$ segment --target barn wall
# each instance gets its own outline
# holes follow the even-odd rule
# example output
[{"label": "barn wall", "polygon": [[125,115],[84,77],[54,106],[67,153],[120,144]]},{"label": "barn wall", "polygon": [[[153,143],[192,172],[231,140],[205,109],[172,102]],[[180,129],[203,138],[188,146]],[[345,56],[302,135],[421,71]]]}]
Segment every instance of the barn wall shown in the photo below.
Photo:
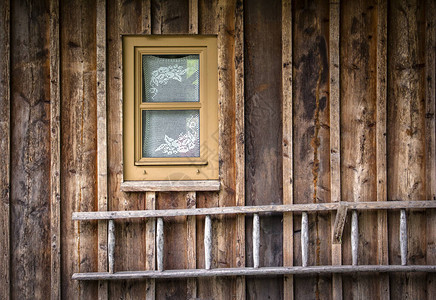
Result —
[{"label": "barn wall", "polygon": [[[81,282],[70,280],[74,272],[106,271],[106,222],[72,222],[74,211],[162,209],[293,203],[324,203],[338,201],[436,200],[435,96],[436,4],[434,0],[312,1],[173,0],[61,1],[20,0],[0,2],[0,241],[0,299],[48,298],[115,299],[144,298],[154,285],[147,281]],[[154,194],[121,192],[122,172],[122,69],[121,36],[125,34],[198,34],[218,35],[219,91],[220,192],[161,192]],[[219,298],[280,299],[285,297],[328,299],[341,294],[343,298],[436,298],[436,278],[434,274],[408,274],[372,275],[315,276],[157,281],[155,285],[157,299],[197,297],[203,299]],[[361,212],[359,218],[359,264],[400,264],[399,235],[399,212]],[[301,265],[301,216],[261,217],[261,266]],[[189,219],[182,217],[165,219],[165,269],[204,267],[203,230],[205,218]],[[252,266],[251,218],[215,217],[213,223],[213,268],[222,267]],[[309,265],[351,264],[350,220],[348,218],[342,245],[332,245],[331,236],[334,214],[309,214]],[[139,220],[116,221],[115,271],[142,270],[152,267],[144,249],[154,242],[145,230],[151,225]],[[436,264],[436,211],[408,212],[408,258],[410,264]]]}]

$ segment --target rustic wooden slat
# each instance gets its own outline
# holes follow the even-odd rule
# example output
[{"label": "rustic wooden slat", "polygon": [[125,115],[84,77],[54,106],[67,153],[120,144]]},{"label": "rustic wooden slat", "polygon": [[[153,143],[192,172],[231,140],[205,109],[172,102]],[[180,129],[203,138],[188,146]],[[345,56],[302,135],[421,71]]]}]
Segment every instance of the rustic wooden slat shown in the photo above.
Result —
[{"label": "rustic wooden slat", "polygon": [[218,207],[206,208],[184,209],[155,210],[153,211],[142,210],[134,211],[119,211],[97,212],[73,212],[73,220],[88,220],[111,219],[145,218],[160,217],[167,217],[201,215],[250,214],[258,213],[279,212],[293,212],[297,213],[301,212],[330,211],[338,209],[341,206],[345,206],[349,209],[358,210],[389,210],[412,209],[420,210],[425,209],[436,208],[436,200],[429,201],[400,201],[378,202],[351,202],[307,204],[281,205],[248,206],[242,207],[235,206],[231,207]]},{"label": "rustic wooden slat", "polygon": [[109,273],[114,273],[115,255],[114,257],[115,249],[115,224],[114,220],[109,220],[108,225],[107,249],[108,249],[107,253],[108,265],[108,269]]},{"label": "rustic wooden slat", "polygon": [[[377,4],[377,52],[376,63],[377,67],[376,94],[376,159],[377,181],[377,201],[387,201],[387,193],[386,146],[386,122],[387,114],[386,110],[387,96],[387,0],[379,0]],[[378,211],[377,216],[378,224],[377,229],[378,251],[378,264],[389,265],[388,246],[388,224],[386,211]],[[386,273],[380,275],[379,291],[380,299],[388,300],[390,298],[389,285],[389,277]]]},{"label": "rustic wooden slat", "polygon": [[151,0],[144,0],[141,2],[142,14],[141,13],[142,20],[142,33],[145,34],[151,34]]},{"label": "rustic wooden slat", "polygon": [[258,214],[254,214],[253,219],[253,232],[252,236],[253,242],[253,267],[255,268],[259,268],[260,256],[259,258],[260,242],[260,223],[259,216]]},{"label": "rustic wooden slat", "polygon": [[301,223],[301,237],[302,265],[303,267],[307,267],[308,263],[308,257],[309,237],[309,233],[308,216],[307,212],[303,212],[302,214]]},{"label": "rustic wooden slat", "polygon": [[[96,41],[97,79],[96,83],[97,97],[97,185],[98,211],[108,211],[108,190],[107,171],[108,167],[107,160],[107,113],[106,90],[106,0],[98,0],[96,14]],[[114,233],[108,232],[108,222],[101,220],[98,224],[98,268],[100,272],[108,271],[113,273],[113,264],[108,266],[108,261],[111,262],[108,256],[108,250],[115,251],[109,247],[108,240]],[[109,299],[107,282],[100,282],[98,288],[98,296],[100,300]],[[113,221],[110,221],[109,225],[114,226]]]},{"label": "rustic wooden slat", "polygon": [[[293,137],[292,118],[293,114],[292,107],[292,70],[293,66],[292,55],[292,7],[291,0],[283,0],[282,3],[282,161],[283,183],[283,204],[288,205],[293,204],[293,156],[292,145]],[[293,266],[293,214],[283,214],[283,266]],[[283,284],[284,290],[283,297],[286,299],[293,299],[293,276],[285,276]]]},{"label": "rustic wooden slat", "polygon": [[50,3],[50,91],[50,144],[50,148],[51,198],[51,210],[50,208],[51,230],[51,299],[61,299],[61,247],[60,243],[61,239],[61,224],[60,220],[61,216],[60,181],[60,99],[60,75],[59,71],[60,59],[59,36],[59,0],[52,0]]},{"label": "rustic wooden slat", "polygon": [[[242,0],[236,0],[235,23],[235,76],[234,74],[235,85],[235,166],[236,206],[245,206],[245,109],[244,76],[244,4]],[[237,216],[236,221],[236,262],[235,267],[245,267],[245,216]],[[236,299],[246,299],[246,282],[244,277],[238,277],[236,284]]]},{"label": "rustic wooden slat", "polygon": [[208,214],[205,219],[205,227],[204,232],[205,230],[204,239],[205,259],[205,269],[208,270],[211,268],[212,258],[212,225],[211,218]]},{"label": "rustic wooden slat", "polygon": [[[419,200],[427,197],[426,188],[427,183],[426,168],[426,141],[425,118],[426,113],[425,88],[426,76],[425,65],[426,61],[425,54],[425,17],[427,13],[424,1],[412,0],[389,1],[388,8],[388,46],[388,73],[387,134],[388,156],[387,160],[388,180],[388,186],[387,193],[390,200],[402,199],[407,200]],[[407,215],[408,264],[426,264],[427,239],[425,212],[412,212]],[[426,299],[426,276],[422,274],[397,274],[390,277],[390,298],[395,299],[410,295],[417,299]],[[401,250],[399,234],[399,228],[400,214],[393,213],[388,216],[389,224],[389,262],[393,264],[401,264]]]},{"label": "rustic wooden slat", "polygon": [[[435,156],[436,146],[436,134],[435,123],[436,103],[435,99],[436,95],[436,21],[434,17],[436,14],[436,3],[432,0],[428,0],[425,7],[426,17],[425,39],[426,43],[425,48],[427,61],[426,62],[426,96],[425,100],[426,106],[426,163],[427,176],[426,185],[426,195],[427,199],[436,199],[436,160]],[[436,210],[429,210],[426,215],[427,221],[427,241],[426,264],[431,265],[436,265]],[[427,299],[436,299],[436,274],[427,274]]]},{"label": "rustic wooden slat", "polygon": [[[340,151],[340,79],[339,75],[340,65],[340,52],[339,48],[340,38],[340,0],[337,1],[331,1],[329,11],[330,18],[329,27],[329,66],[330,74],[329,83],[330,125],[330,178],[331,202],[341,202]],[[342,299],[342,276],[334,274],[332,280],[332,293],[333,299]],[[332,247],[331,253],[333,265],[342,265],[342,244],[333,242]],[[332,213],[331,218],[331,225],[336,228],[334,221]],[[333,239],[337,242],[337,238],[335,230],[333,230]],[[338,219],[339,213],[338,211],[335,221]]]},{"label": "rustic wooden slat", "polygon": [[157,222],[157,228],[156,241],[157,261],[157,270],[159,271],[163,271],[164,267],[164,238],[163,219],[158,217]]},{"label": "rustic wooden slat", "polygon": [[143,192],[152,191],[156,192],[163,191],[171,192],[180,191],[219,191],[220,187],[220,181],[216,180],[209,180],[207,181],[126,181],[121,184],[121,191],[126,192]]},{"label": "rustic wooden slat", "polygon": [[359,265],[357,266],[345,265],[339,266],[316,266],[302,267],[298,266],[290,267],[273,267],[251,268],[220,268],[209,270],[198,269],[192,270],[166,270],[161,272],[153,271],[132,271],[118,272],[113,274],[107,273],[75,273],[72,278],[74,280],[119,280],[149,278],[164,279],[178,278],[203,277],[234,276],[271,276],[289,274],[300,275],[321,274],[347,274],[385,272],[427,272],[436,273],[436,266],[432,265],[409,265],[405,266],[397,265]]},{"label": "rustic wooden slat", "polygon": [[189,33],[192,34],[198,34],[198,0],[189,0]]},{"label": "rustic wooden slat", "polygon": [[[197,262],[196,231],[196,216],[188,216],[187,219],[187,268],[191,269],[195,269],[197,267],[196,262]],[[197,298],[197,284],[195,279],[188,279],[187,286],[187,294],[188,292],[187,299],[193,299]],[[187,192],[186,196],[187,209],[196,208],[196,192]]]},{"label": "rustic wooden slat", "polygon": [[[0,153],[0,189],[0,240],[2,241],[0,244],[0,281],[4,287],[0,289],[0,299],[10,299],[10,123],[10,110],[11,106],[10,101],[10,1],[2,1],[0,4],[0,40],[2,41],[0,44],[0,78],[1,82],[0,87],[0,120]],[[57,242],[55,246],[59,246]]]},{"label": "rustic wooden slat", "polygon": [[[15,299],[43,298],[50,296],[51,260],[51,216],[50,212],[51,200],[51,164],[50,99],[51,95],[50,84],[50,1],[6,1],[10,4],[1,4],[2,10],[0,15],[2,44],[7,41],[8,45],[1,46],[1,54],[7,57],[0,57],[0,75],[5,77],[0,77],[0,84],[2,91],[1,110],[3,110],[0,121],[9,121],[8,124],[0,124],[6,131],[2,142],[1,150],[5,150],[7,161],[1,160],[6,166],[1,166],[1,214],[9,207],[9,219],[1,222],[9,222],[9,228],[3,228],[8,232],[7,241],[1,240],[0,244],[5,244],[6,249],[10,249],[10,256],[2,256],[0,260],[9,259],[9,267],[6,272],[10,272],[9,285],[5,287],[2,283],[0,288],[10,289],[10,298]],[[11,20],[9,24],[2,23],[7,20]],[[3,185],[9,180],[9,186]],[[8,217],[8,212],[3,216]]]},{"label": "rustic wooden slat", "polygon": [[407,265],[407,259],[408,247],[407,240],[408,242],[407,231],[407,221],[406,212],[403,208],[400,212],[400,235],[399,233],[400,239],[400,245],[401,261],[401,265]]},{"label": "rustic wooden slat", "polygon": [[341,244],[342,242],[342,236],[345,223],[347,214],[347,207],[344,205],[340,205],[337,211],[336,216],[334,223],[333,230],[333,244]]},{"label": "rustic wooden slat", "polygon": [[359,230],[358,215],[357,211],[352,211],[351,230],[351,247],[352,265],[354,266],[358,265],[358,261],[359,237]]},{"label": "rustic wooden slat", "polygon": [[[146,228],[145,226],[146,234],[146,245],[145,249],[146,255],[146,270],[156,270],[156,218],[149,218],[146,223]],[[146,283],[146,299],[155,299],[155,279],[148,279]],[[155,192],[146,192],[146,209],[151,210],[156,210],[156,197]]]}]

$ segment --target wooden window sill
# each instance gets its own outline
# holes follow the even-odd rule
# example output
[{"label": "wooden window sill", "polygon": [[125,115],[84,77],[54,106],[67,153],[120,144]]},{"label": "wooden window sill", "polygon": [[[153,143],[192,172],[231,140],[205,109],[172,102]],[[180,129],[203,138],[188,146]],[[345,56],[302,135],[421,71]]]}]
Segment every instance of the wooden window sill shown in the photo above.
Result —
[{"label": "wooden window sill", "polygon": [[204,180],[202,181],[126,181],[121,183],[121,192],[144,192],[151,191],[155,192],[170,191],[219,191],[220,187],[220,180]]}]

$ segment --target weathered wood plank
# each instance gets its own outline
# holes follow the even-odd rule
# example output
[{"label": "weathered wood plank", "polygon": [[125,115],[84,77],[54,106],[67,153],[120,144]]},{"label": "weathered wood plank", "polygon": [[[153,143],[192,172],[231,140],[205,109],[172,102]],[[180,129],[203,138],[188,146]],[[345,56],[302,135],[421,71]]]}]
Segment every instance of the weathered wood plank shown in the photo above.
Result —
[{"label": "weathered wood plank", "polygon": [[[377,192],[377,201],[387,201],[387,187],[386,134],[386,130],[387,113],[386,109],[387,101],[387,0],[379,0],[377,3],[377,52],[376,63],[377,67],[376,94],[376,148]],[[377,211],[378,224],[377,229],[378,251],[378,264],[389,265],[388,246],[388,224],[386,211]],[[389,283],[389,275],[384,274],[380,276],[379,293],[380,299],[388,300],[390,298]]]},{"label": "weathered wood plank", "polygon": [[[195,269],[197,267],[196,260],[197,256],[196,249],[197,251],[196,242],[196,216],[188,216],[187,219],[187,268],[191,269]],[[193,299],[197,298],[197,284],[195,279],[189,279],[187,283],[187,299]],[[196,192],[187,192],[186,195],[186,201],[188,209],[192,208],[196,208]]]},{"label": "weathered wood plank", "polygon": [[[236,206],[245,206],[245,117],[244,71],[244,5],[242,0],[236,0],[235,23],[235,73],[234,77],[235,83],[235,170],[236,172],[235,177],[236,185],[235,196]],[[237,216],[236,223],[236,236],[237,234],[235,249],[236,262],[235,267],[245,267],[245,216]],[[246,283],[244,277],[238,277],[236,284],[236,299],[246,299]]]},{"label": "weathered wood plank", "polygon": [[10,299],[10,156],[10,132],[11,122],[10,114],[11,110],[10,95],[10,1],[2,1],[0,4],[0,40],[3,41],[0,45],[0,136],[2,137],[0,141],[0,153],[3,153],[0,157],[0,239],[2,242],[0,246],[0,281],[4,287],[0,290],[0,299]]},{"label": "weathered wood plank", "polygon": [[[292,67],[292,4],[290,0],[283,0],[282,3],[282,90],[282,162],[283,184],[283,204],[293,204],[293,153],[292,149],[293,135],[292,118],[293,114],[292,105]],[[283,266],[293,266],[293,214],[283,214]],[[284,292],[283,299],[294,299],[293,290],[293,276],[285,276],[283,284]]]},{"label": "weathered wood plank", "polygon": [[[282,94],[281,90],[282,84],[281,77],[282,71],[281,26],[281,1],[244,1],[244,57],[249,58],[244,60],[245,86],[245,177],[246,205],[279,204],[283,201],[282,183],[283,177],[282,152]],[[260,266],[281,266],[283,262],[283,228],[281,217],[262,217],[260,239]],[[283,280],[276,278],[270,279],[250,278],[246,280],[247,297],[251,298],[268,299],[266,298],[279,299],[283,296]],[[253,250],[252,239],[246,238],[246,264],[252,267],[253,259]],[[246,230],[247,237],[252,237],[252,219],[247,217]]]},{"label": "weathered wood plank", "polygon": [[198,0],[189,0],[189,33],[192,34],[198,34]]},{"label": "weathered wood plank", "polygon": [[317,204],[271,205],[252,206],[216,207],[188,209],[176,209],[148,211],[144,210],[138,211],[119,211],[97,212],[73,212],[73,220],[88,220],[111,219],[153,218],[154,217],[173,217],[180,216],[234,214],[250,214],[259,213],[282,212],[317,212],[337,210],[341,206],[345,206],[349,209],[360,210],[389,210],[412,209],[421,210],[425,209],[436,208],[436,200],[428,201],[401,201],[379,202],[348,202]]},{"label": "weathered wood plank", "polygon": [[353,267],[358,265],[359,257],[359,251],[358,253],[359,247],[359,222],[358,215],[357,211],[352,211],[351,230],[351,238],[350,236],[351,242],[351,259]]},{"label": "weathered wood plank", "polygon": [[309,275],[317,274],[321,275],[326,274],[335,274],[344,273],[352,274],[356,273],[395,272],[427,272],[436,273],[436,266],[432,265],[410,265],[406,266],[396,265],[362,265],[356,266],[342,265],[340,266],[317,266],[303,267],[299,266],[289,267],[235,268],[223,268],[208,270],[197,269],[193,270],[166,270],[161,272],[157,271],[132,271],[118,272],[114,274],[106,273],[78,273],[73,275],[73,280],[121,280],[130,279],[153,278],[167,279],[178,278],[206,277],[231,276],[273,276],[287,274]]},{"label": "weathered wood plank", "polygon": [[[145,250],[146,256],[146,270],[156,270],[156,218],[151,218],[147,220],[145,229],[146,231],[146,246]],[[155,299],[155,283],[154,279],[150,279],[146,281],[146,299],[151,299],[149,300]],[[156,194],[153,192],[146,192],[146,209],[151,210],[156,210]]]},{"label": "weathered wood plank", "polygon": [[260,224],[259,215],[254,213],[253,218],[253,231],[252,235],[253,243],[253,267],[255,268],[259,268],[260,259],[259,255],[260,245]]},{"label": "weathered wood plank", "polygon": [[[96,41],[97,79],[96,83],[97,99],[97,185],[98,211],[108,211],[108,190],[107,171],[108,167],[107,160],[107,119],[106,74],[106,0],[98,0],[96,4]],[[110,248],[108,244],[108,240],[115,233],[108,231],[108,222],[100,221],[98,225],[98,268],[101,273],[106,271],[113,272],[113,263],[108,265],[108,261],[110,262],[108,255],[109,250],[114,251],[114,248]],[[108,282],[100,282],[98,288],[98,296],[100,300],[108,299]]]},{"label": "weathered wood plank", "polygon": [[[436,199],[436,145],[435,111],[436,83],[436,21],[434,17],[436,14],[436,5],[435,1],[430,0],[426,2],[425,12],[426,18],[425,39],[426,43],[425,47],[426,55],[426,96],[425,100],[426,106],[425,108],[426,112],[426,169],[427,173],[426,180],[426,195],[427,199]],[[436,210],[429,210],[426,215],[427,223],[427,236],[426,263],[429,265],[436,265]],[[436,298],[436,274],[427,274],[427,299],[432,299]]]},{"label": "weathered wood plank", "polygon": [[302,214],[301,221],[301,255],[302,265],[303,267],[307,267],[308,263],[308,257],[309,253],[308,249],[309,245],[309,227],[308,216],[307,212],[303,212]]},{"label": "weathered wood plank", "polygon": [[[374,160],[377,154],[376,150],[377,68],[377,10],[377,1],[341,1],[341,20],[340,33],[341,37],[340,58],[340,70],[341,147],[341,187],[343,199],[355,202],[377,200],[377,167]],[[343,244],[343,263],[377,264],[377,255],[372,254],[377,252],[378,247],[376,226],[378,221],[376,212],[353,213],[357,216],[351,218],[359,218],[359,224],[354,246],[347,242]],[[343,280],[344,290],[350,294],[344,294],[344,298],[354,297],[359,298],[371,297],[379,287],[379,280],[374,276],[359,276],[355,278],[349,277]],[[353,248],[358,251],[353,257]]]},{"label": "weathered wood plank", "polygon": [[[340,46],[340,0],[331,2],[330,3],[329,43],[329,62],[330,76],[329,81],[330,125],[330,191],[331,202],[341,202],[341,176],[340,161],[341,157],[340,110]],[[335,273],[332,277],[332,299],[342,299],[342,277]],[[332,243],[331,259],[333,265],[342,265],[342,239],[340,243]],[[337,236],[335,230],[336,226],[333,223],[334,214],[331,214],[331,226],[333,226],[333,239],[337,240]],[[338,210],[335,221],[341,216]]]},{"label": "weathered wood plank", "polygon": [[50,3],[50,92],[50,174],[51,181],[50,182],[51,196],[50,200],[51,204],[50,210],[51,228],[51,278],[51,299],[61,299],[61,231],[61,223],[60,172],[61,159],[60,154],[60,134],[61,130],[60,121],[60,107],[61,103],[60,94],[60,58],[59,25],[59,0],[52,0]]},{"label": "weathered wood plank", "polygon": [[[324,1],[302,2],[295,1],[293,9],[293,115],[294,175],[294,203],[326,203],[331,201],[330,188],[330,133],[329,126],[330,122],[329,87],[329,47],[330,11],[329,2]],[[331,260],[331,222],[328,217],[311,214],[308,221],[312,225],[309,229],[309,244],[308,265],[318,265],[329,264]],[[322,290],[327,296],[331,293],[331,277],[324,277],[314,276],[310,278],[295,278],[294,287],[295,298],[316,298]],[[296,234],[294,240],[294,265],[301,265],[301,235]],[[300,217],[294,217],[294,233],[300,228]],[[321,237],[330,237],[325,239]]]},{"label": "weathered wood plank", "polygon": [[[425,19],[426,9],[423,1],[405,0],[403,1],[391,1],[388,5],[388,26],[389,30],[388,39],[388,75],[387,132],[388,156],[387,162],[388,178],[387,194],[389,200],[401,199],[406,200],[417,200],[426,198],[426,164],[425,99],[425,28]],[[425,264],[427,239],[425,213],[421,212],[410,212],[408,216],[408,264]],[[391,293],[391,298],[400,298],[406,295],[411,295],[415,298],[422,299],[426,298],[426,275],[414,274],[390,275]],[[389,263],[400,264],[399,225],[400,214],[392,213],[388,216],[389,224]]]},{"label": "weathered wood plank", "polygon": [[115,254],[115,243],[116,245],[115,236],[115,224],[114,220],[109,220],[108,225],[107,234],[108,232],[107,243],[107,251],[106,255],[107,259],[107,268],[109,273],[114,273],[115,257],[114,252]]},{"label": "weathered wood plank", "polygon": [[400,240],[400,249],[401,261],[401,265],[407,265],[407,259],[408,247],[407,240],[408,242],[407,229],[407,219],[406,212],[404,209],[400,211],[400,224],[399,228],[400,234],[399,232]]},{"label": "weathered wood plank", "polygon": [[70,278],[72,273],[98,269],[98,238],[97,227],[90,223],[72,222],[71,217],[73,211],[86,211],[98,209],[97,178],[97,115],[96,44],[96,1],[89,1],[85,2],[78,0],[60,4],[60,36],[61,86],[61,185],[62,211],[61,215],[62,233],[61,239],[62,247],[62,298],[98,298],[98,283],[91,284],[71,282]]},{"label": "weathered wood plank", "polygon": [[156,253],[157,259],[156,257],[157,263],[157,270],[159,271],[163,271],[164,269],[164,249],[165,245],[164,238],[164,228],[163,219],[158,217],[157,222],[156,245],[156,249],[157,255]]},{"label": "weathered wood plank", "polygon": [[208,214],[205,219],[204,236],[204,242],[205,256],[204,254],[205,260],[205,269],[207,270],[211,269],[212,257],[212,225],[211,218]]},{"label": "weathered wood plank", "polygon": [[[50,54],[48,50],[50,46],[50,1],[29,1],[25,2],[9,1],[9,4],[2,3],[1,21],[2,43],[9,43],[2,47],[2,71],[1,75],[2,97],[2,121],[8,121],[8,124],[1,123],[6,143],[1,142],[7,161],[2,160],[2,169],[1,214],[8,208],[10,214],[6,213],[4,222],[9,222],[9,229],[4,227],[8,236],[0,242],[10,249],[10,256],[2,256],[0,260],[9,259],[9,268],[4,271],[10,272],[9,286],[1,285],[6,289],[10,289],[10,298],[15,299],[43,298],[50,294],[51,262],[51,222],[50,207],[51,203],[50,166],[51,159],[50,126]],[[2,23],[9,19],[11,24]],[[9,170],[8,164],[12,163]]]},{"label": "weathered wood plank", "polygon": [[155,192],[164,191],[168,192],[187,191],[218,191],[220,188],[220,180],[208,180],[206,181],[126,181],[121,184],[121,191],[126,192],[146,192],[151,191]]},{"label": "weathered wood plank", "polygon": [[[147,33],[151,19],[147,19],[150,9],[150,1],[132,0],[119,0],[115,1],[107,1],[107,84],[107,125],[108,135],[107,139],[108,163],[108,202],[110,210],[141,210],[146,209],[146,193],[124,193],[119,189],[123,180],[123,157],[122,102],[122,80],[123,76],[122,57],[122,34],[136,34]],[[147,246],[146,224],[143,220],[131,222],[117,222],[115,257],[123,257],[115,261],[115,270],[145,269],[147,262],[145,250]],[[110,282],[109,289],[110,297],[114,299],[145,298],[149,290],[146,282],[134,281],[126,283]]]}]

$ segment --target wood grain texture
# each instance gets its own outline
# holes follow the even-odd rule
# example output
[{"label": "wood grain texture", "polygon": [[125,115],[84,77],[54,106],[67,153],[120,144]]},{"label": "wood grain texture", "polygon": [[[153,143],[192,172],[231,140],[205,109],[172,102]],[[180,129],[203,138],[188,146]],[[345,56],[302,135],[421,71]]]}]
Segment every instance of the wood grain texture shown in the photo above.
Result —
[{"label": "wood grain texture", "polygon": [[[388,71],[387,134],[387,165],[388,177],[387,190],[388,200],[417,200],[426,198],[426,156],[425,143],[426,139],[425,124],[425,62],[425,10],[424,2],[408,0],[406,1],[391,1],[388,5],[388,28],[390,28],[388,36]],[[408,232],[408,264],[425,264],[427,242],[425,212],[412,212],[407,214]],[[424,299],[426,295],[426,275],[414,274],[390,275],[390,284],[391,298],[400,298],[407,294],[411,297]],[[399,227],[400,213],[392,213],[388,215],[389,225],[389,259],[391,264],[400,264]]]},{"label": "wood grain texture", "polygon": [[[387,103],[387,20],[387,0],[380,0],[377,4],[377,54],[376,63],[377,67],[376,94],[376,157],[377,185],[376,189],[377,193],[377,201],[387,201],[387,156],[386,131],[387,111],[386,107]],[[377,214],[378,224],[377,229],[378,251],[378,264],[389,265],[388,248],[388,227],[387,212],[378,211]],[[382,299],[390,299],[389,275],[383,273],[380,277],[379,297]]]},{"label": "wood grain texture", "polygon": [[62,298],[98,298],[98,284],[77,283],[70,280],[72,273],[89,271],[98,269],[97,242],[98,244],[97,226],[90,223],[73,222],[71,218],[74,211],[92,211],[97,210],[97,142],[96,138],[97,126],[97,102],[96,95],[97,91],[96,66],[96,1],[83,2],[78,0],[60,3],[60,43],[61,65],[60,73],[61,81],[61,185],[62,211],[61,215],[62,235],[61,239],[62,265]]},{"label": "wood grain texture", "polygon": [[[377,1],[343,1],[341,5],[341,19],[340,34],[342,42],[340,46],[340,72],[341,145],[341,187],[342,199],[355,202],[376,200],[377,194],[377,171],[375,161],[377,152],[376,148],[377,56]],[[378,223],[376,212],[367,213],[353,212],[352,218],[358,225],[357,232],[351,235],[356,244],[345,242],[343,246],[343,264],[376,264],[378,244],[376,227]],[[379,279],[375,276],[359,276],[354,278],[348,277],[343,280],[344,298],[354,297],[361,298],[367,298],[374,294],[379,288]],[[357,251],[353,255],[353,249]]]},{"label": "wood grain texture", "polygon": [[50,198],[51,204],[50,208],[51,236],[51,299],[61,299],[61,294],[61,223],[60,172],[61,161],[60,136],[61,131],[60,116],[60,108],[61,102],[60,95],[60,55],[59,22],[59,0],[52,0],[50,3],[50,46],[49,50],[50,54],[50,167],[50,176],[51,180],[50,184],[51,194]]},{"label": "wood grain texture", "polygon": [[220,180],[208,180],[206,181],[124,181],[121,185],[121,191],[126,192],[156,192],[163,191],[167,192],[190,191],[218,191],[220,188]]},{"label": "wood grain texture", "polygon": [[[329,124],[330,120],[329,89],[329,18],[330,12],[329,3],[324,1],[316,1],[309,3],[295,2],[293,8],[293,124],[294,132],[293,136],[294,154],[294,203],[330,203],[330,135]],[[330,219],[326,216],[311,214],[308,221],[310,225],[309,232],[308,265],[323,265],[330,264],[331,258],[331,242]],[[314,276],[310,278],[295,278],[294,287],[295,298],[316,298],[322,291],[328,296],[331,292],[331,278]],[[294,239],[294,265],[301,265],[301,234],[295,234]],[[294,232],[298,232],[301,227],[301,221],[299,217],[294,217]],[[325,239],[321,237],[330,237]]]},{"label": "wood grain texture", "polygon": [[[293,114],[292,83],[292,70],[293,66],[292,55],[292,4],[290,0],[283,0],[282,3],[282,162],[283,184],[283,204],[293,204],[293,150],[293,135],[292,118]],[[283,266],[293,266],[293,214],[283,214]],[[293,276],[285,276],[283,284],[283,299],[294,299]]]},{"label": "wood grain texture", "polygon": [[11,125],[10,112],[11,107],[10,98],[10,5],[9,1],[2,1],[0,4],[0,40],[3,41],[0,45],[0,136],[2,137],[0,141],[0,153],[3,153],[0,157],[0,240],[2,241],[0,247],[0,281],[3,287],[0,291],[0,299],[10,299],[10,159],[11,155],[10,150],[10,129]]},{"label": "wood grain texture", "polygon": [[[97,185],[98,211],[104,211],[108,210],[108,188],[107,171],[108,167],[107,160],[107,112],[106,77],[106,0],[98,0],[96,4],[97,5],[96,12],[96,67],[97,79],[96,83],[97,101]],[[115,239],[114,232],[108,232],[108,223],[103,221],[98,223],[98,271],[103,272],[108,270],[113,272],[114,262],[112,259],[112,264],[109,263],[109,250],[114,250],[115,244],[111,249],[109,245],[110,238]],[[102,300],[109,298],[107,282],[99,282],[98,291],[98,297]],[[114,226],[114,223],[109,222],[109,225]],[[112,251],[112,256],[115,254]]]},{"label": "wood grain texture", "polygon": [[[340,0],[331,2],[330,3],[329,44],[330,55],[329,58],[329,66],[330,70],[329,77],[330,86],[329,84],[330,122],[330,178],[331,202],[341,202],[341,168],[340,163],[341,159],[340,106],[340,16]],[[342,284],[342,276],[335,273],[332,277],[332,299],[343,299]],[[333,241],[331,255],[333,265],[342,265],[342,238],[339,244]],[[337,219],[340,215],[339,210],[335,217],[332,213],[330,217],[331,226],[333,226],[333,240],[337,239],[335,230],[336,226],[333,223],[333,218]]]},{"label": "wood grain texture", "polygon": [[162,272],[158,271],[130,271],[118,272],[114,274],[108,273],[78,273],[73,275],[72,280],[115,280],[138,279],[150,278],[163,279],[202,277],[206,277],[245,276],[253,276],[262,277],[288,274],[309,275],[318,274],[322,275],[331,274],[348,274],[371,273],[380,272],[384,273],[401,272],[407,272],[411,273],[418,272],[436,273],[436,266],[432,265],[410,265],[406,266],[396,265],[362,265],[356,266],[342,265],[340,266],[315,266],[303,267],[299,266],[289,267],[267,267],[255,268],[251,267],[247,268],[222,268],[210,270],[199,269],[193,270],[184,269],[180,270],[167,270]]},{"label": "wood grain texture", "polygon": [[[244,53],[245,91],[245,153],[246,205],[281,204],[283,195],[281,190],[283,177],[282,154],[282,111],[281,74],[282,70],[281,63],[282,58],[281,39],[281,1],[270,2],[264,1],[245,1],[244,6]],[[281,266],[283,262],[283,229],[281,217],[262,217],[260,232],[260,258],[259,267],[270,266]],[[247,278],[247,298],[265,298],[280,299],[283,295],[283,281],[281,277],[269,279]],[[252,266],[253,262],[252,239],[246,238],[246,260],[247,266]],[[252,237],[252,218],[246,218],[246,237]]]},{"label": "wood grain texture", "polygon": [[[22,2],[10,1],[10,36],[10,74],[5,64],[6,78],[2,76],[2,86],[8,84],[10,77],[10,99],[7,92],[2,100],[10,103],[10,123],[6,126],[6,131],[10,125],[10,156],[6,155],[12,164],[10,171],[10,200],[2,201],[2,211],[10,207],[9,230],[10,236],[6,237],[9,241],[10,252],[9,263],[10,276],[9,281],[11,299],[27,299],[32,298],[41,299],[50,294],[51,284],[51,228],[50,209],[51,201],[50,168],[50,96],[50,54],[48,50],[50,46],[50,5],[48,1],[32,1]],[[2,186],[8,178],[8,160],[6,164],[6,173],[2,173]],[[2,197],[8,197],[8,188],[3,186]],[[2,114],[9,114],[9,103],[5,103],[5,110]],[[3,11],[1,17],[4,22],[8,18]],[[8,55],[8,45],[4,49],[2,54]],[[2,57],[2,61],[9,62],[8,57]],[[3,27],[8,28],[3,22],[1,31],[5,34]],[[2,147],[7,151],[8,143]],[[8,140],[8,133],[6,132],[6,143]],[[6,42],[9,37],[3,36]]]},{"label": "wood grain texture", "polygon": [[[122,34],[140,34],[149,31],[151,19],[147,19],[150,8],[150,1],[130,0],[107,1],[107,90],[108,150],[108,206],[110,210],[146,210],[146,193],[124,193],[119,189],[123,180],[123,161],[122,100]],[[116,222],[116,241],[115,256],[122,258],[115,261],[115,271],[126,270],[145,270],[147,263],[147,259],[145,251],[147,247],[147,236],[145,232],[146,224],[143,220],[139,221]],[[109,288],[110,297],[114,299],[145,298],[148,292],[146,282],[130,281],[123,283],[110,283]]]},{"label": "wood grain texture", "polygon": [[[235,176],[236,184],[235,197],[237,206],[245,206],[245,122],[244,124],[245,108],[244,79],[244,5],[242,0],[236,0],[235,23],[235,108],[235,160],[236,172]],[[236,261],[236,267],[241,267],[245,266],[245,216],[237,216],[236,223],[236,247],[235,251]],[[246,284],[244,276],[236,278],[236,299],[246,299]]]},{"label": "wood grain texture", "polygon": [[[146,256],[146,270],[156,270],[156,218],[151,218],[147,220],[145,229],[146,233],[146,246],[145,250]],[[156,210],[156,194],[153,192],[146,192],[146,209],[151,210]],[[155,282],[152,278],[146,281],[146,299],[155,299]]]},{"label": "wood grain texture", "polygon": [[[425,12],[426,18],[425,38],[426,72],[426,84],[425,82],[426,94],[425,102],[426,104],[426,153],[426,195],[427,199],[436,199],[436,157],[436,130],[435,126],[436,94],[436,21],[434,17],[436,14],[436,5],[435,1],[430,0],[426,2]],[[427,236],[426,263],[429,265],[436,265],[436,210],[430,210],[426,212],[427,226]],[[427,274],[427,299],[431,299],[436,298],[436,274]]]}]

